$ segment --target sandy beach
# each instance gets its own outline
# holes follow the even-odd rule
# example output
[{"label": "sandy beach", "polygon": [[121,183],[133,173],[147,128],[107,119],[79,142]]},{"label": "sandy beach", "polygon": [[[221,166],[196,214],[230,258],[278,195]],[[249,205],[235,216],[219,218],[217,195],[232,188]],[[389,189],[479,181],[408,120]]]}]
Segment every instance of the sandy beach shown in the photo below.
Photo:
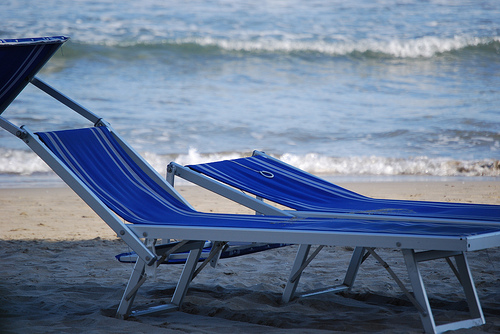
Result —
[{"label": "sandy beach", "polygon": [[[0,189],[0,252],[1,256],[0,311],[0,333],[223,333],[331,333],[340,332],[363,333],[421,333],[422,329],[418,313],[384,269],[371,257],[363,264],[352,292],[343,294],[329,294],[295,300],[285,305],[280,304],[280,295],[285,284],[295,255],[296,245],[221,261],[216,268],[207,267],[193,282],[181,311],[140,317],[124,321],[113,317],[133,265],[119,263],[114,256],[130,250],[69,188],[47,188],[42,189]],[[500,182],[385,182],[340,184],[345,187],[369,196],[384,198],[500,204]],[[469,261],[486,319],[486,325],[457,333],[500,333],[500,248],[469,253]],[[437,321],[465,315],[467,309],[460,286],[444,261],[424,263],[425,278]],[[326,247],[302,275],[299,290],[317,289],[338,283],[342,280],[352,249],[344,247]],[[155,280],[148,280],[139,292],[135,305],[157,305],[168,300],[182,267],[178,265],[161,266]],[[185,186],[178,189],[199,211],[251,213],[247,210],[193,186]],[[408,285],[402,252],[389,249],[380,249],[379,253]]]}]

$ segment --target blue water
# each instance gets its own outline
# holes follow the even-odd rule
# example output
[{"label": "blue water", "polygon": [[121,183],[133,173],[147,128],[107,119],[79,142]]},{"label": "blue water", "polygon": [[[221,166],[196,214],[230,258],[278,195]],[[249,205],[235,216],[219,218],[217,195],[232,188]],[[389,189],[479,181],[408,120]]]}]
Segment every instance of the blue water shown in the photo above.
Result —
[{"label": "blue water", "polygon": [[[500,178],[500,1],[488,1],[267,1],[263,3],[252,1],[83,1],[72,2],[15,0],[0,3],[0,38],[64,35],[72,37],[38,76],[103,117],[162,173],[169,160],[190,163],[248,155],[254,149],[263,150],[311,172],[332,175],[375,175],[387,176],[410,175],[474,177],[479,175]],[[33,87],[28,87],[3,115],[17,124],[27,124],[35,131],[88,125],[86,121],[72,114]],[[46,173],[48,169],[15,138],[0,130],[0,179],[5,180],[9,175],[26,182]]]}]

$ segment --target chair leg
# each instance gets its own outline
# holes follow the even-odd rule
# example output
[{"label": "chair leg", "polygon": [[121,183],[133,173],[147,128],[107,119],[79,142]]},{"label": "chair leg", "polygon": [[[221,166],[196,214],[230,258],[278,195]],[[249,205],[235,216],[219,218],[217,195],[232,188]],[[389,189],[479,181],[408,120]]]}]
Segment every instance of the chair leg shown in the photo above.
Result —
[{"label": "chair leg", "polygon": [[426,291],[424,284],[417,261],[415,257],[415,252],[411,249],[403,249],[403,253],[409,276],[413,290],[415,298],[421,307],[421,311],[419,311],[420,316],[424,329],[426,333],[436,333],[436,326]]},{"label": "chair leg", "polygon": [[351,290],[358,272],[360,266],[362,262],[364,254],[365,254],[365,248],[363,247],[356,247],[352,255],[343,283],[343,285],[347,286],[349,290]]},{"label": "chair leg", "polygon": [[124,319],[128,317],[130,313],[132,305],[136,295],[138,289],[145,279],[145,268],[146,264],[140,257],[137,260],[130,278],[118,308],[116,315],[117,318]]},{"label": "chair leg", "polygon": [[[282,300],[285,304],[293,298],[299,282],[301,273],[308,261],[312,260],[319,251],[321,246],[312,254],[310,259],[307,258],[310,251],[311,245],[300,245],[299,249],[296,256],[293,267],[284,291],[283,293]],[[306,293],[301,297],[305,297],[323,293],[338,292],[349,290],[352,288],[360,266],[362,263],[366,249],[362,247],[356,247],[354,251],[343,282],[343,284],[322,290]]]},{"label": "chair leg", "polygon": [[292,278],[295,274],[302,266],[306,260],[310,250],[311,245],[307,245],[301,244],[299,247],[292,269],[288,280],[282,296],[282,302],[287,303],[290,301],[294,294],[298,285],[300,278],[300,274],[292,283]]},{"label": "chair leg", "polygon": [[200,241],[199,247],[194,249],[190,251],[177,285],[171,300],[172,304],[177,305],[179,308],[187,292],[189,285],[192,280],[193,274],[196,268],[196,266],[202,253],[204,243]]},{"label": "chair leg", "polygon": [[[451,254],[447,255],[439,252],[427,252],[415,253],[414,250],[404,249],[403,252],[414,294],[417,301],[420,315],[423,326],[426,333],[441,333],[446,331],[479,326],[485,323],[485,321],[470,271],[466,257],[464,252]],[[454,256],[457,265],[458,279],[463,288],[468,305],[471,318],[465,320],[447,323],[437,326],[434,319],[428,298],[420,271],[418,267],[418,262],[441,258],[447,258],[450,256]],[[432,257],[435,253],[437,255]]]},{"label": "chair leg", "polygon": [[484,325],[485,321],[484,316],[480,304],[476,289],[474,284],[465,253],[461,253],[463,254],[455,256],[455,260],[457,265],[458,272],[460,276],[459,279],[462,285],[468,304],[470,313],[472,318],[480,319]]},{"label": "chair leg", "polygon": [[142,259],[138,258],[124,293],[117,311],[116,317],[123,319],[127,318],[131,314],[135,316],[140,315],[154,313],[169,310],[177,310],[180,306],[186,294],[197,264],[202,253],[204,242],[200,241],[193,244],[195,248],[191,249],[178,282],[170,303],[165,305],[161,305],[144,310],[131,312],[131,308],[139,288],[145,281],[147,277],[146,270],[146,264]]}]

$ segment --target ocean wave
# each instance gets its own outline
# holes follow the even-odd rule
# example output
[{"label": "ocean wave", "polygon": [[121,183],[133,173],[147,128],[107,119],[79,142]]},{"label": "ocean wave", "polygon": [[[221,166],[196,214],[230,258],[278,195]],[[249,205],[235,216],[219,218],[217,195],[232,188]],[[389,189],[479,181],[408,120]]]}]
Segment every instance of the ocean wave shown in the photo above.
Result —
[{"label": "ocean wave", "polygon": [[486,37],[480,37],[458,36],[447,38],[428,36],[412,39],[396,39],[386,40],[366,39],[360,40],[319,38],[314,40],[297,36],[277,37],[259,36],[251,38],[229,38],[208,36],[204,37],[189,37],[143,41],[139,39],[134,41],[127,41],[111,39],[90,42],[81,40],[73,40],[67,47],[79,49],[74,55],[89,52],[98,52],[111,54],[107,48],[119,48],[123,51],[141,51],[140,57],[144,57],[143,51],[166,50],[180,53],[203,54],[237,53],[306,55],[311,54],[327,56],[346,56],[376,58],[430,58],[440,54],[459,53],[463,51],[496,54],[500,54],[500,36]]},{"label": "ocean wave", "polygon": [[[301,155],[288,153],[280,155],[273,155],[278,159],[304,170],[317,175],[366,176],[435,176],[444,177],[448,176],[471,177],[500,177],[500,161],[494,159],[472,160],[456,160],[444,158],[415,157],[411,158],[393,158],[372,156],[364,157],[333,157],[312,153]],[[19,150],[10,150],[0,149],[0,174],[23,175],[31,175],[50,172],[50,168],[37,156],[31,152]],[[201,163],[220,160],[240,158],[248,155],[250,153],[228,152],[201,154],[195,149],[190,149],[187,154],[163,155],[147,152],[143,153],[144,158],[161,174],[165,174],[167,164],[172,161],[184,165]]]},{"label": "ocean wave", "polygon": [[45,173],[50,171],[50,168],[34,153],[20,150],[4,149],[0,149],[0,174],[27,175],[31,175],[35,173]]},{"label": "ocean wave", "polygon": [[304,156],[299,156],[291,154],[286,154],[278,158],[290,164],[314,174],[347,175],[370,175],[393,176],[407,175],[422,176],[481,176],[496,177],[500,176],[500,161],[492,159],[478,160],[456,160],[444,158],[430,158],[426,157],[404,158],[392,158],[372,156],[368,157],[327,157],[312,153]]}]

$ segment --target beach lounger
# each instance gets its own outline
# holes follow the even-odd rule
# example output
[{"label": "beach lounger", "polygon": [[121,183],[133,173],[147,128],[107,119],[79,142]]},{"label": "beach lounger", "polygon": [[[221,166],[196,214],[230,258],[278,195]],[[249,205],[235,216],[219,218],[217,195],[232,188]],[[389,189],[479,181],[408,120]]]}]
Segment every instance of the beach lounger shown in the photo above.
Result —
[{"label": "beach lounger", "polygon": [[[255,151],[251,157],[184,166],[171,162],[167,168],[167,178],[172,185],[176,176],[180,177],[250,208],[261,214],[274,214],[284,211],[299,217],[316,217],[399,220],[407,222],[454,222],[475,223],[480,222],[500,224],[500,205],[495,205],[382,199],[370,198],[341,187],[290,165],[259,151]],[[300,245],[293,269],[283,294],[283,299],[286,303],[292,298],[299,282],[300,274],[318,253],[316,250],[308,259],[311,245]],[[342,284],[313,293],[339,292],[351,289],[361,262],[368,254],[366,249],[358,248],[353,253],[352,259]],[[263,199],[289,209],[279,209],[275,206],[262,202]],[[306,292],[302,296],[311,294]]]},{"label": "beach lounger", "polygon": [[[386,247],[402,250],[413,287],[414,297],[425,330],[430,333],[484,324],[485,321],[467,261],[466,252],[500,246],[500,227],[494,224],[458,222],[443,223],[394,221],[388,220],[310,218],[296,217],[283,211],[273,216],[202,213],[195,210],[113,130],[107,122],[34,76],[36,73],[66,39],[64,36],[51,38],[12,40],[0,40],[0,126],[24,142],[37,154],[97,213],[138,256],[135,266],[117,310],[117,316],[121,318],[162,310],[177,310],[183,301],[191,281],[197,270],[198,261],[206,240],[220,240],[224,241],[355,246],[367,248]],[[34,132],[26,126],[19,126],[4,118],[5,110],[13,99],[29,82],[89,120],[92,127],[42,132]],[[436,326],[418,267],[419,262],[437,258],[455,258],[458,278],[463,287],[472,319]],[[138,290],[147,278],[149,270],[156,267],[167,253],[190,251],[170,303],[142,312],[131,313],[131,307]],[[156,239],[173,239],[182,240],[159,255],[149,242]]]}]

